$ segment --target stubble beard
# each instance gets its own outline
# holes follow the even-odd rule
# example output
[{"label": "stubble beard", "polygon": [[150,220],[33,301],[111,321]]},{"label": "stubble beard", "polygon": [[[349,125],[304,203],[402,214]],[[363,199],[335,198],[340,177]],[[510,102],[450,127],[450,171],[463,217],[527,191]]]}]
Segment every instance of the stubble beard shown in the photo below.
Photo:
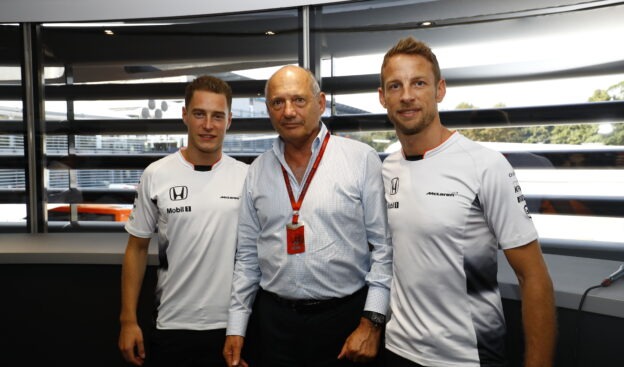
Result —
[{"label": "stubble beard", "polygon": [[433,120],[428,114],[427,116],[423,116],[418,119],[415,123],[410,124],[410,126],[403,124],[394,122],[396,128],[402,135],[406,136],[410,136],[417,135],[424,131],[430,125]]}]

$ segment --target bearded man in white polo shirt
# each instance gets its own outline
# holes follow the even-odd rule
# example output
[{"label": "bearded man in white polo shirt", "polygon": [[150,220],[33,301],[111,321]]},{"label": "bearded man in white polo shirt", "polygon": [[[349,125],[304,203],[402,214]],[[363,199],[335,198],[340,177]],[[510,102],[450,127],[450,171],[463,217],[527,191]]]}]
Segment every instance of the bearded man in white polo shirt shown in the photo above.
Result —
[{"label": "bearded man in white polo shirt", "polygon": [[428,46],[410,37],[401,40],[386,53],[381,70],[380,102],[387,110],[389,120],[394,124],[402,149],[388,156],[383,162],[383,173],[389,219],[394,251],[391,315],[386,331],[386,364],[393,367],[444,366],[467,367],[501,367],[507,365],[504,350],[505,324],[497,281],[497,262],[499,246],[519,278],[526,346],[525,367],[547,367],[552,365],[555,335],[554,299],[552,285],[537,239],[537,234],[512,167],[500,153],[488,149],[443,126],[437,108],[446,93],[446,85],[435,56]]}]

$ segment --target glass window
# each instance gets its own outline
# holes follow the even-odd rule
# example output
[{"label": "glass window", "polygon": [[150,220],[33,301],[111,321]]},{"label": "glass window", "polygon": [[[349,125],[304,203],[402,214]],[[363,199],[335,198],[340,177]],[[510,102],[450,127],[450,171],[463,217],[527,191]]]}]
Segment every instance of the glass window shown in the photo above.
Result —
[{"label": "glass window", "polygon": [[58,77],[46,80],[46,84],[65,84],[70,77],[73,84],[114,83],[184,83],[202,74],[212,74],[228,81],[256,79],[266,79],[270,72],[267,68],[298,62],[297,51],[299,30],[297,10],[286,10],[189,18],[167,19],[128,23],[118,22],[107,25],[100,23],[44,24],[44,40],[46,49],[53,56],[47,66],[66,68],[65,72],[57,73]]},{"label": "glass window", "polygon": [[[549,105],[586,102],[595,90],[621,82],[624,78],[620,68],[621,54],[618,48],[613,46],[611,35],[624,32],[624,24],[618,20],[624,12],[624,6],[613,6],[593,9],[581,7],[572,11],[563,7],[560,12],[545,11],[539,16],[533,16],[519,4],[508,4],[502,8],[488,9],[487,5],[478,7],[481,14],[477,17],[473,9],[445,10],[429,1],[368,1],[322,6],[317,36],[324,41],[318,47],[322,58],[321,71],[323,77],[339,77],[365,75],[378,76],[384,53],[402,37],[413,36],[428,43],[437,55],[443,74],[448,84],[448,94],[440,105],[440,110],[451,110],[462,104],[470,104],[478,108]],[[357,94],[336,93],[336,104],[346,104],[371,113],[381,113],[374,84],[369,90],[362,90]]]},{"label": "glass window", "polygon": [[[542,234],[567,228],[559,224],[553,230],[548,221],[589,218],[587,233],[607,233],[599,228],[623,217],[620,207],[624,197],[615,190],[622,184],[622,113],[610,113],[607,104],[624,100],[621,52],[613,43],[613,34],[624,34],[624,5],[615,4],[596,7],[589,3],[543,8],[521,2],[484,3],[477,7],[461,3],[451,9],[430,1],[415,0],[339,2],[312,8],[310,53],[318,58],[323,89],[330,100],[324,118],[335,133],[366,142],[379,151],[382,158],[400,146],[378,100],[379,71],[384,53],[401,38],[410,35],[429,43],[438,56],[448,91],[439,108],[443,123],[503,153],[516,168]],[[150,162],[186,144],[185,129],[180,118],[185,84],[200,74],[211,74],[229,81],[234,91],[233,124],[224,144],[225,152],[245,161],[270,148],[275,135],[268,120],[263,95],[264,82],[279,66],[299,63],[301,32],[298,9],[112,23],[43,24],[46,128],[44,157],[34,157],[45,162],[44,176],[48,199],[48,213],[52,222],[106,219],[110,223],[118,221],[109,213],[87,214],[87,205],[129,205],[141,172]],[[16,157],[24,160],[20,84],[19,27],[0,24],[0,47],[10,51],[0,54],[0,145],[1,205],[22,205],[26,202],[25,165],[16,167]],[[523,113],[523,120],[487,115],[499,110],[508,114]],[[586,118],[570,117],[565,110],[574,107],[575,111],[587,109]],[[592,102],[605,108],[591,109]]]},{"label": "glass window", "polygon": [[[78,101],[74,102],[74,120],[121,119],[141,119],[145,120],[176,119],[181,121],[184,99],[182,94],[181,99],[152,99],[130,100],[112,100]],[[238,98],[234,97],[232,101],[232,116],[235,118],[268,117],[263,97],[250,97]],[[46,106],[47,119],[61,121],[67,119],[67,103],[58,101],[47,101]],[[184,130],[183,126],[179,127]]]},{"label": "glass window", "polygon": [[[186,129],[182,121],[185,85],[199,75],[210,74],[229,81],[234,93],[232,108],[233,126],[238,127],[239,119],[267,118],[263,95],[264,82],[277,67],[298,62],[298,47],[300,34],[298,12],[295,8],[273,11],[126,23],[118,22],[108,25],[100,23],[44,24],[42,35],[47,54],[45,69],[46,97],[45,105],[48,133],[45,140],[47,160],[45,180],[49,192],[47,212],[50,223],[72,221],[124,221],[126,217],[116,214],[132,203],[133,193],[143,170],[149,163],[186,145]],[[232,128],[226,138],[223,151],[244,160],[268,149],[275,135],[270,131],[261,134],[237,133],[237,128]]]},{"label": "glass window", "polygon": [[[321,73],[331,104],[334,125],[344,127],[337,133],[368,143],[379,151],[382,157],[401,148],[390,125],[363,116],[373,114],[386,115],[378,99],[379,75],[384,53],[402,37],[412,36],[428,43],[436,54],[447,83],[446,97],[438,106],[443,123],[477,141],[503,153],[514,166],[540,234],[543,238],[569,238],[619,242],[624,234],[623,186],[624,182],[624,121],[596,114],[583,121],[569,121],[557,116],[564,113],[567,105],[587,105],[591,102],[624,101],[624,75],[621,68],[622,58],[620,50],[614,46],[612,35],[624,32],[624,6],[530,9],[521,3],[447,9],[425,1],[375,1],[323,5],[316,21],[317,52],[321,55]],[[535,117],[519,121],[505,117],[506,112],[527,109],[526,116],[535,111]],[[539,106],[545,106],[550,112],[536,111]]]},{"label": "glass window", "polygon": [[13,24],[0,24],[0,161],[0,232],[22,232],[26,230],[26,204],[27,200],[24,144],[24,128],[20,85],[22,80],[20,62],[21,38],[19,27]]}]

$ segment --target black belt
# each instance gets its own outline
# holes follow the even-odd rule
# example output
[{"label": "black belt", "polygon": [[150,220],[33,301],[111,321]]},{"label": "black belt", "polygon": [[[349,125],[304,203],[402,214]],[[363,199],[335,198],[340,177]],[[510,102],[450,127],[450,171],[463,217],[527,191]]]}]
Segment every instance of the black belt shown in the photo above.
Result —
[{"label": "black belt", "polygon": [[260,290],[265,294],[269,296],[277,303],[283,306],[298,312],[317,312],[329,309],[335,306],[342,304],[367,292],[367,286],[364,286],[354,293],[350,295],[340,298],[333,298],[321,300],[310,299],[300,300],[293,300],[284,298],[274,293],[261,289]]}]

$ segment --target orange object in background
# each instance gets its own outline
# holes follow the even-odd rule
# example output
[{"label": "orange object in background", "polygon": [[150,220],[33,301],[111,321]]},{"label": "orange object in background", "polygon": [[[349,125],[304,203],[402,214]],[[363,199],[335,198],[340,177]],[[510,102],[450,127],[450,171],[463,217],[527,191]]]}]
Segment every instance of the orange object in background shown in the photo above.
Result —
[{"label": "orange object in background", "polygon": [[[77,204],[78,218],[79,221],[105,221],[124,222],[128,220],[132,210],[132,205],[100,204]],[[57,206],[48,210],[48,221],[70,221],[70,205],[65,204]]]}]

